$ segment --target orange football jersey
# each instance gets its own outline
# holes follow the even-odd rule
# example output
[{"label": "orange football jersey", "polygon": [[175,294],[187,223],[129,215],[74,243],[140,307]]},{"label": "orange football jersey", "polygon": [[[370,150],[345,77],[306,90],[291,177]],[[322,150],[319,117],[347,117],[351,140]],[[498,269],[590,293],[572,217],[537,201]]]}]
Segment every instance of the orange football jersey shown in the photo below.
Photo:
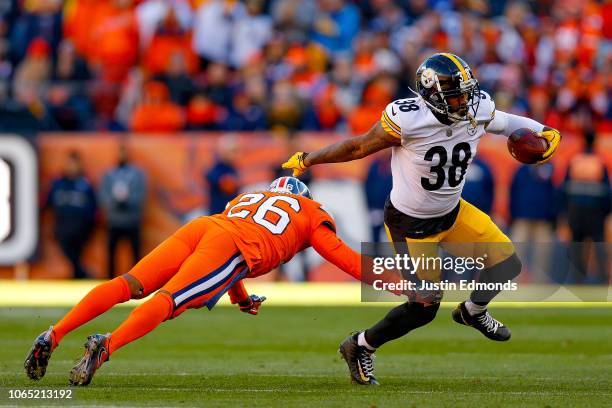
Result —
[{"label": "orange football jersey", "polygon": [[312,233],[322,224],[328,226],[330,230],[335,231],[335,224],[332,218],[322,207],[320,203],[302,196],[275,192],[264,191],[244,193],[229,202],[225,212],[209,217],[216,223],[231,234],[236,244],[247,262],[250,271],[246,277],[255,277],[266,273],[275,268],[281,263],[289,261],[296,253],[310,246]]}]

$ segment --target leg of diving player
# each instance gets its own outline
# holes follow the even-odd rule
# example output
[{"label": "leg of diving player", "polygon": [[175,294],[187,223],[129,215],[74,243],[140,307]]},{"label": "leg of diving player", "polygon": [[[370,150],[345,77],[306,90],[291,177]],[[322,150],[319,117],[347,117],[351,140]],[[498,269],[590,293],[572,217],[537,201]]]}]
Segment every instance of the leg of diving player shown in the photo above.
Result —
[{"label": "leg of diving player", "polygon": [[145,297],[162,286],[176,273],[183,262],[191,253],[190,247],[174,235],[166,240],[141,260],[134,267],[129,273],[96,286],[60,320],[36,338],[23,364],[27,375],[32,380],[40,380],[45,374],[48,363],[52,353],[65,335],[107,311],[115,305],[133,299],[137,299]]},{"label": "leg of diving player", "polygon": [[75,306],[59,321],[37,337],[25,360],[24,365],[27,376],[33,380],[38,380],[44,376],[52,353],[65,335],[110,309],[115,305],[133,299],[143,298],[161,288],[177,272],[184,261],[192,252],[204,230],[205,225],[201,218],[187,224],[163,242],[135,265],[129,273],[96,286]]},{"label": "leg of diving player", "polygon": [[207,221],[205,231],[200,240],[174,276],[149,300],[135,308],[127,319],[111,334],[96,334],[88,337],[83,358],[73,368],[70,375],[70,382],[74,385],[86,385],[90,383],[97,369],[118,349],[150,332],[162,322],[176,317],[189,308],[213,307],[221,296],[226,293],[231,286],[244,277],[247,271],[246,263],[229,234],[211,221]]}]

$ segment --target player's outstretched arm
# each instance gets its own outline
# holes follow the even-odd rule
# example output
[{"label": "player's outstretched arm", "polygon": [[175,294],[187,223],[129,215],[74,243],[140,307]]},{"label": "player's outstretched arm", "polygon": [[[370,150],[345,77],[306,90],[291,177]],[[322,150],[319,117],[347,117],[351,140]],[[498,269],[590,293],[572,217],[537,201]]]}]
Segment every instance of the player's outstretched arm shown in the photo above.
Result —
[{"label": "player's outstretched arm", "polygon": [[266,300],[266,296],[249,295],[246,289],[242,280],[238,280],[228,291],[228,294],[230,298],[232,304],[238,304],[240,311],[253,315],[257,315],[262,303]]},{"label": "player's outstretched arm", "polygon": [[247,300],[249,296],[248,292],[244,285],[243,280],[239,280],[228,290],[228,294],[230,298],[231,304],[239,304]]},{"label": "player's outstretched arm", "polygon": [[239,307],[241,312],[253,315],[257,315],[262,304],[266,300],[266,296],[260,296],[253,294],[248,297],[246,302],[239,303]]},{"label": "player's outstretched arm", "polygon": [[285,169],[292,169],[295,177],[304,173],[308,167],[316,164],[346,162],[362,158],[376,152],[393,146],[397,146],[401,144],[400,140],[386,132],[378,121],[366,134],[340,141],[326,147],[313,152],[297,152],[286,162],[281,166]]},{"label": "player's outstretched arm", "polygon": [[561,136],[558,130],[546,126],[532,119],[496,110],[494,117],[485,127],[488,132],[510,136],[516,130],[522,128],[528,128],[538,132],[539,136],[548,140],[548,149],[542,156],[542,160],[537,163],[544,163],[550,159],[560,143]]},{"label": "player's outstretched arm", "polygon": [[[366,267],[362,272],[361,265],[361,259],[360,255],[343,242],[331,229],[322,223],[313,233],[311,237],[311,245],[323,258],[335,265],[340,269],[354,278],[362,282],[372,285],[375,280],[380,280],[387,283],[395,283],[399,285],[401,278],[399,273],[396,274],[391,271],[386,271],[381,274],[376,275],[372,273],[373,267]],[[373,265],[373,261],[369,258],[363,263]],[[400,296],[402,291],[392,292]]]}]

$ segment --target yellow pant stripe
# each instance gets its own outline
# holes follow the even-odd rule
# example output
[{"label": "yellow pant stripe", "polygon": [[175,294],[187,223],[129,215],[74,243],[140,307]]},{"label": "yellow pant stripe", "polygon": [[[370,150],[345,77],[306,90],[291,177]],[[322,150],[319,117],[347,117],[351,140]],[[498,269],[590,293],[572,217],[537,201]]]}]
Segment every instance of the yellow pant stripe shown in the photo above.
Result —
[{"label": "yellow pant stripe", "polygon": [[385,222],[384,225],[384,226],[389,242],[393,243],[393,239],[390,231]]}]

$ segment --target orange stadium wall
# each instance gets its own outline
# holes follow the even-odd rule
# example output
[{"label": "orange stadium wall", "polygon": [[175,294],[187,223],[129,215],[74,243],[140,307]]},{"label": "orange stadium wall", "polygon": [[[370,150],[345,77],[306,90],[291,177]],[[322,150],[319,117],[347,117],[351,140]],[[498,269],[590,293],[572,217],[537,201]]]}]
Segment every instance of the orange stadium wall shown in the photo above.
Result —
[{"label": "orange stadium wall", "polygon": [[[114,165],[120,143],[126,143],[132,161],[146,171],[148,184],[148,193],[143,230],[143,251],[149,251],[189,218],[201,214],[208,201],[203,174],[213,163],[217,146],[223,135],[206,133],[175,134],[171,135],[103,134],[43,134],[38,139],[40,174],[40,202],[44,202],[51,180],[60,173],[67,153],[74,150],[82,154],[86,174],[97,187],[104,172]],[[267,134],[248,133],[236,135],[240,151],[239,172],[243,188],[263,185],[271,180],[276,169],[296,146],[303,150],[309,151],[341,139],[341,135],[314,133],[301,133],[292,141]],[[508,214],[508,188],[517,164],[506,151],[506,138],[489,135],[480,142],[478,154],[491,165],[496,181],[494,212],[496,220],[503,226]],[[41,211],[40,239],[37,253],[29,264],[29,278],[70,278],[69,266],[52,236],[52,214],[48,211]],[[344,180],[361,181],[365,177],[370,159],[341,164],[320,166],[313,169],[314,178],[319,182]],[[98,277],[103,277],[106,270],[106,238],[103,215],[99,214],[96,231],[85,249],[84,262],[88,269]],[[559,182],[563,179],[569,158],[581,150],[581,142],[572,137],[566,137],[555,157],[556,177]],[[348,279],[328,264],[321,263],[311,275],[316,280],[343,280]],[[597,149],[612,170],[612,138],[602,138]],[[126,245],[119,248],[120,271],[130,268],[129,250]],[[14,268],[2,268],[0,277],[6,278],[14,276]],[[322,200],[325,204],[342,208],[345,202],[329,203]],[[349,223],[339,223],[339,228],[348,228]],[[341,237],[348,232],[340,230]],[[362,224],[368,223],[365,215]],[[358,243],[349,241],[355,248]],[[363,235],[356,234],[358,241]]]}]

